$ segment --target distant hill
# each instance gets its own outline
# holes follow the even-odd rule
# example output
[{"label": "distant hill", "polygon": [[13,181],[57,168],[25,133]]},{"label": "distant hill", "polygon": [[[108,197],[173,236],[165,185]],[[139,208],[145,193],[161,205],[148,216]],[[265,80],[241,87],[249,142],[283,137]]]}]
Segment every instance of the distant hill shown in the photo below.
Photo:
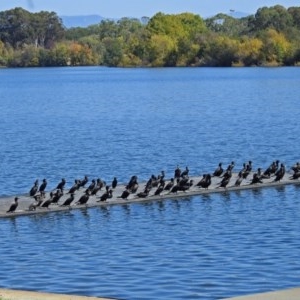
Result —
[{"label": "distant hill", "polygon": [[[81,16],[80,15],[76,16],[60,16],[61,20],[62,19],[63,23],[66,28],[79,27],[86,27],[100,23],[103,20],[111,20],[113,19],[103,17],[99,15],[85,15]],[[235,18],[241,18],[249,16],[250,14],[243,12],[233,11],[229,11],[231,12],[226,14],[228,15]],[[142,18],[141,19],[142,23],[146,24],[147,22],[144,20],[146,17]]]},{"label": "distant hill", "polygon": [[248,13],[236,11],[231,10],[229,14],[228,15],[234,18],[238,18],[236,19],[247,17],[251,14]]},{"label": "distant hill", "polygon": [[108,19],[98,15],[86,15],[82,16],[78,15],[80,16],[60,16],[64,25],[66,28],[77,27],[87,27],[91,25],[94,25],[99,23],[103,20]]}]

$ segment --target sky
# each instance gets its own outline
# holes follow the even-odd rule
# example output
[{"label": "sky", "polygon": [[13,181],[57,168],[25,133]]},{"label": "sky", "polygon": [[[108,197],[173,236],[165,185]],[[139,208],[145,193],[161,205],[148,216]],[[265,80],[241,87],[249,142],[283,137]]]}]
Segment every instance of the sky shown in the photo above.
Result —
[{"label": "sky", "polygon": [[230,10],[251,14],[255,14],[257,9],[265,6],[270,7],[278,4],[285,7],[300,6],[300,0],[290,0],[239,0],[0,0],[0,11],[8,10],[16,7],[20,7],[31,12],[47,11],[54,12],[59,16],[89,15],[94,14],[107,18],[116,18],[127,17],[140,18],[144,16],[151,17],[160,12],[167,14],[176,14],[186,12],[197,14],[204,18],[213,16],[220,12],[230,14]]}]

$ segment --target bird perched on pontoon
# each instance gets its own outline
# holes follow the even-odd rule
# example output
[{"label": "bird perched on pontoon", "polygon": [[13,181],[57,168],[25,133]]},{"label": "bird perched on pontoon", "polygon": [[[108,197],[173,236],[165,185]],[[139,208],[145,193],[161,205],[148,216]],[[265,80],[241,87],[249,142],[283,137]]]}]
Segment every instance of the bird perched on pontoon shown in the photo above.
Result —
[{"label": "bird perched on pontoon", "polygon": [[88,177],[86,174],[82,180],[81,179],[79,184],[80,186],[81,187],[85,187],[85,183],[86,185],[88,181]]},{"label": "bird perched on pontoon", "polygon": [[244,178],[244,174],[243,176],[244,172],[242,171],[241,170],[238,174],[238,178],[236,179],[235,186],[240,186]]},{"label": "bird perched on pontoon", "polygon": [[211,175],[209,174],[205,174],[204,180],[203,181],[201,180],[198,184],[199,187],[201,188],[208,189],[208,188],[211,184]]},{"label": "bird perched on pontoon", "polygon": [[32,198],[38,191],[39,185],[38,178],[34,183],[34,184],[30,190],[29,194]]},{"label": "bird perched on pontoon", "polygon": [[165,186],[165,182],[163,181],[155,191],[153,195],[156,196],[160,195],[163,191]]},{"label": "bird perched on pontoon", "polygon": [[189,175],[189,169],[186,165],[186,169],[183,171],[182,172],[180,176],[180,177],[184,177]]},{"label": "bird perched on pontoon", "polygon": [[102,201],[106,201],[108,199],[113,197],[113,192],[111,188],[110,190],[110,186],[106,186],[106,191],[100,196],[100,200],[99,200],[96,202]]},{"label": "bird perched on pontoon", "polygon": [[63,177],[61,181],[57,186],[56,189],[58,189],[62,191],[63,191],[66,181]]},{"label": "bird perched on pontoon", "polygon": [[88,188],[85,192],[85,194],[80,197],[80,199],[75,203],[78,205],[80,205],[87,204],[87,203],[89,199],[89,190]]},{"label": "bird perched on pontoon", "polygon": [[222,166],[222,165],[221,161],[218,166],[214,172],[213,172],[212,176],[217,176],[217,177],[221,176],[224,170]]},{"label": "bird perched on pontoon", "polygon": [[42,193],[44,193],[47,185],[47,180],[45,179],[43,179],[42,183],[39,188],[39,192]]},{"label": "bird perched on pontoon", "polygon": [[111,185],[113,190],[114,189],[117,187],[118,181],[116,177],[114,177],[114,178]]},{"label": "bird perched on pontoon", "polygon": [[130,191],[127,189],[125,189],[120,196],[116,197],[119,198],[121,198],[127,200],[128,196],[130,195]]},{"label": "bird perched on pontoon", "polygon": [[51,191],[50,196],[50,198],[43,202],[41,205],[42,208],[48,208],[49,210],[49,207],[53,200],[53,194]]},{"label": "bird perched on pontoon", "polygon": [[15,211],[18,206],[18,199],[20,198],[16,197],[14,199],[14,203],[12,203],[8,211],[6,212],[9,213],[15,212]]},{"label": "bird perched on pontoon", "polygon": [[76,193],[74,192],[77,191],[80,187],[80,180],[79,182],[76,178],[73,185],[73,186],[69,189],[68,194]]},{"label": "bird perched on pontoon", "polygon": [[198,187],[202,187],[202,185],[205,181],[207,176],[207,174],[203,174],[202,178],[200,180],[196,185]]},{"label": "bird perched on pontoon", "polygon": [[263,183],[262,179],[259,175],[258,173],[254,173],[253,176],[253,177],[250,184],[254,184]]},{"label": "bird perched on pontoon", "polygon": [[[63,195],[63,192],[59,189],[53,194],[52,192],[52,198],[53,196],[52,200],[52,204],[58,204],[58,202]],[[50,192],[50,196],[51,198],[51,194]]]},{"label": "bird perched on pontoon", "polygon": [[164,190],[171,190],[171,189],[174,185],[174,180],[172,177],[169,182],[165,185]]},{"label": "bird perched on pontoon", "polygon": [[64,203],[59,206],[70,206],[73,201],[74,201],[75,197],[74,198],[74,193],[73,193],[69,196],[71,197],[69,197],[63,202]]},{"label": "bird perched on pontoon", "polygon": [[280,168],[275,172],[275,176],[276,176],[274,180],[275,181],[279,181],[284,177],[285,173],[285,167],[283,163],[281,163]]},{"label": "bird perched on pontoon", "polygon": [[41,195],[36,195],[34,196],[35,202],[30,204],[28,208],[31,211],[36,210],[36,208],[40,206],[42,204],[44,196],[42,197],[43,194],[39,194]]}]

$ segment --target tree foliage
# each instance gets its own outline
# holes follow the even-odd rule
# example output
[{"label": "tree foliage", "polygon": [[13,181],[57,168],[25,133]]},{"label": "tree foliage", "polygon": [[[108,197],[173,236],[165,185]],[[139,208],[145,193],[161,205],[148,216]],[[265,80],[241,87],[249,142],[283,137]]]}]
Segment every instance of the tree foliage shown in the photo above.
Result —
[{"label": "tree foliage", "polygon": [[0,12],[0,39],[1,41],[10,45],[15,49],[18,49],[26,45],[34,44],[37,48],[39,46],[48,48],[52,46],[54,43],[62,38],[64,34],[64,29],[61,21],[54,12],[47,12],[43,11],[38,13],[31,13],[21,8],[16,8],[11,10]]},{"label": "tree foliage", "polygon": [[254,15],[238,19],[222,13],[204,20],[198,15],[190,13],[172,14],[164,14],[160,12],[149,18],[144,16],[141,20],[133,18],[123,18],[119,20],[105,20],[85,28],[78,27],[68,29],[64,27],[60,18],[53,12],[42,11],[37,13],[31,13],[19,7],[9,10],[0,12],[0,66],[20,67],[97,65],[126,67],[146,66],[151,67],[196,66],[228,66],[239,65],[243,66],[264,65],[298,65],[300,61],[300,7],[291,7],[287,9],[279,5],[269,7],[260,7]]}]

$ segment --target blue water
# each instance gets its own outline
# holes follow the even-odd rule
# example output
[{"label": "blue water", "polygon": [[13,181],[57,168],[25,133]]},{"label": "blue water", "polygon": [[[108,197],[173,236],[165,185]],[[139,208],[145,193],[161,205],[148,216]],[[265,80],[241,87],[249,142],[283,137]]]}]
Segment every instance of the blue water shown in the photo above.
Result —
[{"label": "blue water", "polygon": [[[1,134],[0,153],[1,157],[0,196],[27,193],[36,179],[48,178],[48,188],[55,187],[63,176],[70,186],[75,179],[87,175],[109,181],[116,175],[120,182],[126,182],[133,175],[138,175],[140,182],[146,179],[164,169],[170,178],[177,164],[183,168],[188,165],[192,176],[212,171],[221,160],[225,165],[234,160],[239,169],[245,161],[252,160],[254,167],[267,167],[274,159],[280,159],[288,168],[299,160],[300,146],[298,142],[300,108],[299,104],[300,84],[300,68],[227,68],[127,69],[94,68],[0,69],[0,130]],[[0,220],[1,249],[0,287],[84,295],[114,297],[120,299],[214,299],[291,287],[300,286],[299,186],[287,187],[190,197],[185,199],[65,212]]]}]

